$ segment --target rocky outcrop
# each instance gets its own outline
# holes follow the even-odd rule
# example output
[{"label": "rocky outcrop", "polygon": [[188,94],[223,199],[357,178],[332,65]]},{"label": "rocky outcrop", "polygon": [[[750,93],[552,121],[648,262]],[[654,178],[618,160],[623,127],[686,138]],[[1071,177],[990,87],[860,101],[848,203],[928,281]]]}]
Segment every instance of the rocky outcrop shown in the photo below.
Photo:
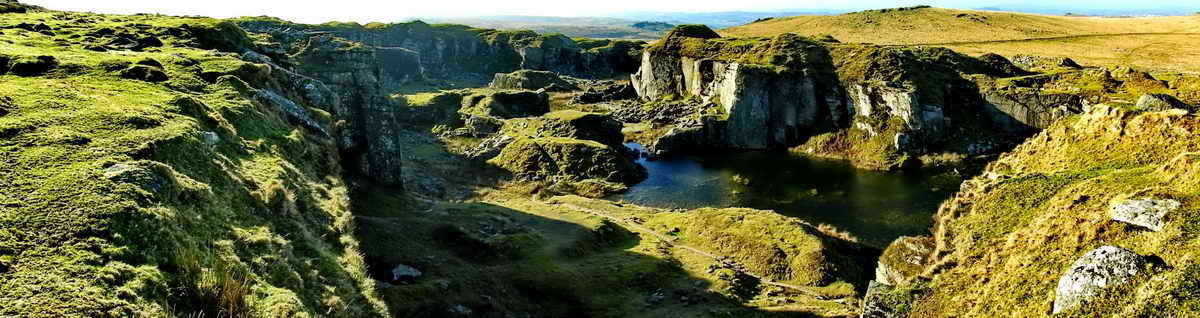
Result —
[{"label": "rocky outcrop", "polygon": [[[387,63],[387,56],[381,56],[379,51],[325,36],[312,39],[312,44],[294,55],[298,62],[298,69],[303,73],[315,75],[321,84],[300,79],[300,86],[308,89],[315,98],[326,98],[331,95],[340,97],[333,112],[338,120],[339,146],[349,158],[342,158],[356,165],[358,171],[381,183],[398,186],[402,183],[401,168],[400,130],[404,111],[385,97],[388,93],[384,85],[395,85],[396,81],[385,79],[396,75],[388,70],[396,66]],[[325,90],[320,87],[325,86],[338,94],[315,93]]]},{"label": "rocky outcrop", "polygon": [[1165,224],[1165,218],[1167,214],[1181,207],[1181,203],[1175,200],[1169,199],[1162,200],[1150,198],[1141,198],[1122,201],[1118,204],[1113,206],[1110,210],[1113,220],[1119,221],[1146,228],[1155,231],[1161,231]]},{"label": "rocky outcrop", "polygon": [[1057,287],[1053,310],[1056,314],[1085,302],[1098,295],[1102,290],[1124,284],[1128,282],[1141,271],[1148,261],[1145,257],[1123,248],[1112,246],[1103,246],[1089,252],[1076,261],[1060,279]]},{"label": "rocky outcrop", "polygon": [[522,69],[553,71],[579,77],[603,77],[632,72],[636,67],[636,55],[630,54],[639,50],[644,43],[631,41],[591,40],[581,43],[561,35],[540,35],[527,31],[501,31],[476,29],[459,25],[430,25],[423,22],[388,24],[374,24],[368,27],[355,24],[302,25],[269,18],[248,18],[238,21],[239,25],[251,32],[270,34],[290,48],[304,47],[313,37],[328,36],[363,45],[367,49],[377,50],[377,55],[388,62],[385,72],[391,78],[429,79],[433,80],[456,79],[486,80],[497,73],[507,73]]},{"label": "rocky outcrop", "polygon": [[254,97],[261,103],[283,111],[289,119],[307,128],[320,133],[322,136],[330,137],[330,134],[318,123],[308,115],[307,111],[294,102],[272,91],[263,89],[258,91]]},{"label": "rocky outcrop", "polygon": [[806,134],[816,120],[822,105],[818,105],[814,79],[801,73],[780,73],[757,65],[710,60],[700,60],[687,57],[676,57],[654,52],[644,53],[642,68],[631,78],[635,89],[643,99],[652,100],[670,96],[699,96],[720,106],[725,114],[725,135],[718,141],[720,145],[733,148],[762,149],[795,143],[801,134]]},{"label": "rocky outcrop", "polygon": [[895,308],[888,304],[883,299],[883,295],[891,292],[894,288],[888,285],[880,283],[876,281],[870,281],[867,291],[862,300],[862,311],[859,318],[898,318],[904,316],[897,313]]},{"label": "rocky outcrop", "polygon": [[[254,63],[270,65],[266,70],[279,72],[292,79],[284,86],[295,86],[299,92],[323,92],[315,96],[303,96],[333,114],[337,123],[335,130],[344,159],[357,171],[384,184],[398,185],[401,181],[399,132],[405,120],[424,119],[432,123],[447,122],[455,126],[464,121],[455,114],[461,111],[477,116],[508,118],[532,116],[549,112],[546,94],[502,92],[481,97],[465,96],[457,110],[429,115],[436,118],[416,118],[404,99],[390,100],[388,96],[406,86],[418,82],[444,85],[448,81],[482,82],[496,74],[525,69],[554,71],[582,77],[601,77],[631,71],[637,66],[636,53],[643,43],[623,41],[587,41],[583,43],[561,36],[543,36],[530,32],[509,32],[473,29],[463,26],[433,26],[420,22],[364,26],[353,24],[302,25],[271,18],[242,18],[222,29],[203,33],[211,35],[233,34],[238,36],[201,36],[202,45],[243,54],[243,59]],[[238,26],[248,31],[267,35],[274,43],[252,43]],[[301,77],[296,73],[311,74],[316,78]],[[297,96],[281,96],[294,101]]]},{"label": "rocky outcrop", "polygon": [[508,73],[498,73],[489,85],[490,88],[505,89],[536,90],[546,89],[548,91],[566,91],[578,89],[578,86],[564,79],[554,72],[544,71],[521,70],[516,72]]},{"label": "rocky outcrop", "polygon": [[1194,110],[1192,106],[1187,104],[1168,94],[1148,94],[1140,97],[1135,105],[1137,109],[1149,111],[1164,111],[1176,109],[1190,112]]},{"label": "rocky outcrop", "polygon": [[1001,129],[1014,132],[1035,131],[1047,128],[1051,124],[1068,116],[1082,113],[1089,102],[1078,94],[1064,93],[1049,93],[1027,90],[1002,90],[989,92],[983,95],[985,100],[984,109],[993,122],[997,123]]},{"label": "rocky outcrop", "polygon": [[[951,116],[945,106],[972,100],[971,93],[960,93],[954,88],[967,82],[958,75],[958,69],[948,69],[944,64],[969,64],[964,71],[977,72],[992,71],[980,62],[939,50],[923,51],[870,47],[833,50],[824,43],[793,35],[784,35],[768,40],[714,41],[715,33],[700,31],[677,29],[643,53],[641,69],[630,78],[639,97],[648,102],[683,98],[718,105],[720,110],[710,115],[713,120],[702,120],[704,133],[684,126],[667,135],[656,150],[663,152],[696,137],[710,138],[695,144],[722,148],[765,149],[798,146],[817,134],[849,130],[853,127],[867,127],[873,138],[878,137],[902,148],[893,151],[904,153],[922,153],[934,148],[946,137]],[[959,59],[952,62],[928,61],[921,54],[935,55],[944,59]],[[900,120],[898,126],[886,124],[892,119]],[[900,134],[904,142],[894,143]]]},{"label": "rocky outcrop", "polygon": [[162,174],[144,166],[144,164],[134,163],[117,163],[108,167],[103,170],[104,177],[110,180],[117,182],[131,184],[153,194],[160,194],[168,191],[172,183],[170,179]]}]

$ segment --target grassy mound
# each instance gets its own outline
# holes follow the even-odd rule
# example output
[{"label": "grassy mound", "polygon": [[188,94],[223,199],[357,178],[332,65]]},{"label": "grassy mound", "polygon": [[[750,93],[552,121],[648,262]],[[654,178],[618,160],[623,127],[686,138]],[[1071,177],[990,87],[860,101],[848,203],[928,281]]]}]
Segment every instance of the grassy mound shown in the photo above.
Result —
[{"label": "grassy mound", "polygon": [[721,209],[705,208],[682,213],[668,213],[656,215],[645,223],[649,228],[678,237],[678,242],[729,256],[752,272],[777,281],[803,286],[824,286],[836,283],[860,284],[868,280],[868,272],[859,258],[869,253],[859,247],[821,233],[814,227],[796,220],[780,216],[774,212],[746,209]]},{"label": "grassy mound", "polygon": [[560,137],[595,141],[618,150],[622,149],[623,145],[622,124],[603,114],[582,112],[573,110],[564,110],[552,112],[540,117],[510,120],[504,127],[501,133],[516,137]]},{"label": "grassy mound", "polygon": [[[1178,112],[1136,114],[1116,108],[1095,105],[1091,112],[1058,123],[990,165],[984,175],[965,183],[963,192],[940,208],[935,234],[937,246],[933,264],[926,267],[926,274],[936,274],[930,282],[917,284],[911,307],[913,317],[1021,315],[1044,316],[1053,302],[1057,280],[1078,257],[1101,245],[1115,245],[1160,259],[1165,265],[1136,277],[1132,283],[1109,289],[1095,300],[1066,313],[1070,316],[1143,316],[1166,312],[1189,315],[1200,312],[1200,300],[1192,290],[1197,277],[1200,230],[1195,224],[1200,215],[1200,186],[1194,175],[1200,168],[1195,152],[1200,150],[1200,119]],[[1121,200],[1144,197],[1172,199],[1182,202],[1184,207],[1169,214],[1166,227],[1157,233],[1112,220],[1109,209]]]},{"label": "grassy mound", "polygon": [[519,176],[541,179],[553,176],[562,176],[577,180],[593,179],[620,184],[633,184],[645,178],[647,172],[627,158],[620,152],[608,146],[594,141],[555,137],[544,137],[540,138],[518,138],[502,150],[499,156],[488,161]]},{"label": "grassy mound", "polygon": [[[0,223],[0,316],[320,316],[384,316],[353,236],[347,186],[342,179],[333,140],[292,125],[283,111],[254,102],[247,82],[233,76],[206,77],[209,70],[256,70],[255,66],[211,49],[229,50],[247,45],[241,31],[219,20],[142,15],[124,16],[37,11],[24,14],[0,14],[0,25],[46,24],[50,31],[0,30],[0,53],[31,64],[0,78]],[[323,109],[309,108],[322,125],[331,125]],[[130,75],[131,67],[145,72]]]}]

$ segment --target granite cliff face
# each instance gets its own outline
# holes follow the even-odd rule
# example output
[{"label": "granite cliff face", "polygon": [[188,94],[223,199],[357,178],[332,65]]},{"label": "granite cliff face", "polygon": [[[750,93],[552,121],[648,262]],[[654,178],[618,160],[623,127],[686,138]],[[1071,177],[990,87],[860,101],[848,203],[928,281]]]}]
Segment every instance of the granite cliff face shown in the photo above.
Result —
[{"label": "granite cliff face", "polygon": [[[898,49],[862,46],[834,46],[793,35],[784,35],[767,40],[718,38],[693,25],[676,30],[643,53],[641,69],[631,77],[639,96],[646,101],[687,97],[714,106],[714,114],[698,121],[706,132],[700,134],[695,128],[681,127],[665,137],[667,147],[654,147],[661,152],[672,152],[683,146],[681,140],[703,135],[705,140],[692,140],[693,146],[712,145],[717,147],[747,149],[785,148],[798,146],[821,134],[856,129],[865,133],[868,138],[889,139],[898,152],[920,154],[939,147],[946,135],[951,113],[960,110],[964,101],[978,96],[956,95],[958,86],[969,86],[954,69],[940,64],[946,60],[957,61],[970,59],[939,49]],[[983,66],[959,67],[970,72],[982,72]]]},{"label": "granite cliff face", "polygon": [[891,169],[928,154],[967,156],[1000,152],[1059,120],[1085,112],[1091,105],[1103,102],[1118,103],[1152,93],[1187,96],[1183,79],[1170,83],[1130,68],[1084,69],[1074,66],[1054,66],[1044,73],[1027,72],[998,54],[974,58],[940,48],[879,46],[827,43],[789,34],[769,38],[723,38],[702,26],[680,26],[643,52],[641,67],[630,79],[640,98],[646,103],[692,103],[706,109],[670,126],[651,148],[661,154],[695,151],[717,148],[756,149],[790,149],[815,155],[848,159],[863,168]]}]

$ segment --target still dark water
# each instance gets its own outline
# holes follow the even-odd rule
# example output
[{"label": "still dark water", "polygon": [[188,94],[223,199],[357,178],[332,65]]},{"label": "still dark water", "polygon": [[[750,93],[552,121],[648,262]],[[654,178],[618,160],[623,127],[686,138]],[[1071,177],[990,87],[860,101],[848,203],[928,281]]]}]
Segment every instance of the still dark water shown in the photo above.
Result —
[{"label": "still dark water", "polygon": [[[650,172],[647,180],[630,188],[628,192],[611,198],[641,205],[668,208],[743,207],[770,210],[805,220],[813,224],[829,224],[854,235],[864,243],[882,248],[899,236],[928,234],[933,215],[941,202],[953,195],[962,179],[956,173],[943,171],[879,172],[856,169],[845,162],[811,158],[779,152],[729,152],[698,157],[684,156],[637,161]],[[629,143],[630,148],[643,151],[641,144]]]}]

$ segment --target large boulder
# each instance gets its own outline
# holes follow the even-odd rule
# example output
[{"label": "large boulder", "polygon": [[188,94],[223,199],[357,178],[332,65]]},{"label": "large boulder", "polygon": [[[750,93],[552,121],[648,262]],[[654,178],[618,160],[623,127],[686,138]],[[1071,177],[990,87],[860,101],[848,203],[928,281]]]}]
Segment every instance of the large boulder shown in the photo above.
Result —
[{"label": "large boulder", "polygon": [[1103,289],[1127,283],[1149,263],[1147,258],[1125,249],[1114,246],[1103,246],[1089,252],[1076,261],[1060,279],[1056,291],[1056,296],[1053,306],[1053,313],[1058,313],[1071,308],[1087,301],[1100,294]]},{"label": "large boulder", "polygon": [[499,154],[488,162],[511,172],[519,177],[529,179],[546,179],[550,177],[565,177],[576,180],[593,179],[609,182],[625,184],[632,184],[640,181],[646,177],[646,171],[619,151],[601,143],[593,141],[558,137],[547,137],[535,138],[523,137],[512,141]]},{"label": "large boulder", "polygon": [[136,163],[117,163],[103,169],[104,177],[115,182],[131,184],[153,194],[162,194],[169,190],[173,184],[171,179],[159,172],[154,170],[150,167]]},{"label": "large boulder", "polygon": [[391,270],[392,278],[391,283],[410,283],[422,277],[423,273],[419,270],[410,266],[402,264],[400,264],[395,267]]},{"label": "large boulder", "polygon": [[298,123],[304,127],[317,132],[326,137],[331,136],[318,122],[311,117],[305,109],[296,103],[270,90],[259,90],[255,96],[256,100],[263,104],[280,110],[287,114],[287,118],[292,121]]},{"label": "large boulder", "polygon": [[1044,129],[1060,119],[1083,112],[1087,102],[1083,97],[1077,94],[1063,93],[1050,93],[1037,90],[1015,89],[1011,90],[991,91],[983,94],[985,102],[983,106],[986,114],[1001,129],[1012,132],[1034,131]]},{"label": "large boulder", "polygon": [[1175,109],[1185,110],[1189,112],[1193,111],[1193,107],[1179,100],[1172,95],[1162,94],[1148,94],[1140,97],[1136,104],[1136,108],[1140,110],[1151,111],[1165,111]]},{"label": "large boulder", "polygon": [[1154,231],[1161,231],[1165,224],[1164,219],[1168,213],[1177,209],[1182,205],[1179,201],[1169,199],[1163,200],[1148,198],[1125,200],[1114,206],[1110,209],[1113,220],[1131,224],[1147,228]]}]

